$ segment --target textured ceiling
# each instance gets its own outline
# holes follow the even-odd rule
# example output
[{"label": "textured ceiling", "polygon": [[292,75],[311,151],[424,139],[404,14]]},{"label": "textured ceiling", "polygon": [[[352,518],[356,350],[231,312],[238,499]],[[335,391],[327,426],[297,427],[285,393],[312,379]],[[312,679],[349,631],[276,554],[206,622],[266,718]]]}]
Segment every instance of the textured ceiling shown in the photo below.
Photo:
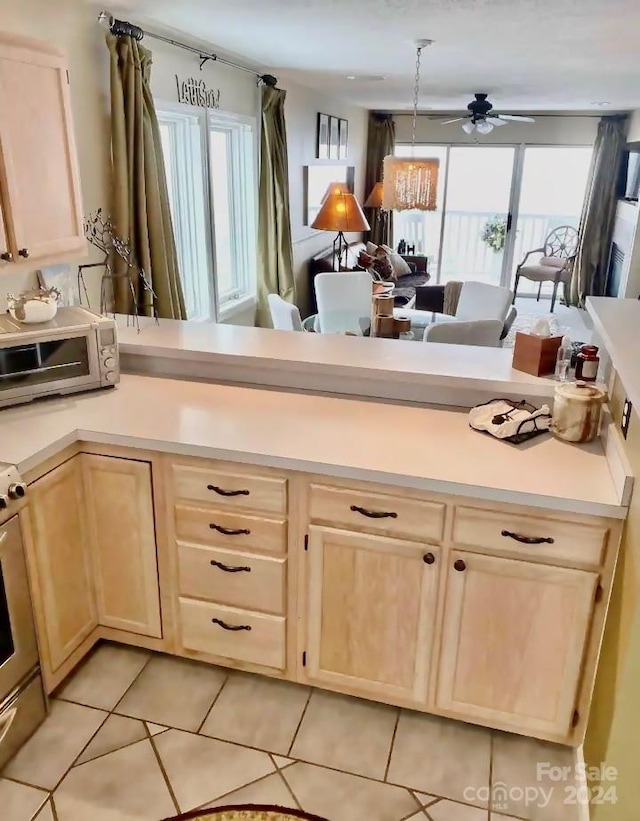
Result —
[{"label": "textured ceiling", "polygon": [[[111,11],[169,28],[249,59],[281,76],[367,107],[401,110],[411,105],[416,38],[432,38],[436,43],[423,53],[420,107],[443,111],[462,109],[476,91],[489,92],[497,110],[590,110],[596,101],[610,101],[610,110],[640,107],[640,0],[180,0],[125,0],[111,5]],[[376,82],[359,78],[382,74],[386,79]]]}]

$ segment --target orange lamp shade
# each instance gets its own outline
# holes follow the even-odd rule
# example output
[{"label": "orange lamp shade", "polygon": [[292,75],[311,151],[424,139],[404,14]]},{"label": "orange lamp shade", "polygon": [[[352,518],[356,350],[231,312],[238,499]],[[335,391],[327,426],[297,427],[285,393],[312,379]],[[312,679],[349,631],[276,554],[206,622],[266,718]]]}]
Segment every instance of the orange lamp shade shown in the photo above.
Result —
[{"label": "orange lamp shade", "polygon": [[334,190],[325,199],[311,227],[320,230],[344,232],[358,232],[370,230],[370,226],[355,195],[343,190]]},{"label": "orange lamp shade", "polygon": [[365,207],[378,209],[382,208],[383,200],[383,190],[384,186],[383,182],[377,182],[374,186],[364,204]]}]

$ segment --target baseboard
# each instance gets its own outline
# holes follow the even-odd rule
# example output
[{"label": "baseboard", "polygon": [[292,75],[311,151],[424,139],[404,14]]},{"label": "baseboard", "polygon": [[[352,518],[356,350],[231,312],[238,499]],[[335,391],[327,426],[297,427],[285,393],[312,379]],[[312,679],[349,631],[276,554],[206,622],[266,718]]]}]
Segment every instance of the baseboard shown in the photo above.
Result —
[{"label": "baseboard", "polygon": [[[582,744],[574,750],[574,765],[575,779],[578,795],[588,795],[589,784],[586,775],[585,761]],[[590,821],[590,803],[577,803],[577,821]]]}]

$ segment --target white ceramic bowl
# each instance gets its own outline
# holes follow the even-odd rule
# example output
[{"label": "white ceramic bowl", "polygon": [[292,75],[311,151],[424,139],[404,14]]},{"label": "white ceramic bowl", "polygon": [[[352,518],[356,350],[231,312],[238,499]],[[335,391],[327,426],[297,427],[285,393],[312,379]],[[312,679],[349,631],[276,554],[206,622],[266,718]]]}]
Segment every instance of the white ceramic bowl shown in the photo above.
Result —
[{"label": "white ceramic bowl", "polygon": [[23,306],[24,316],[18,315],[14,306],[9,306],[9,311],[11,315],[15,320],[25,324],[37,324],[47,322],[53,319],[56,315],[58,308],[58,303],[56,298],[51,298],[46,300],[32,299],[25,302]]}]

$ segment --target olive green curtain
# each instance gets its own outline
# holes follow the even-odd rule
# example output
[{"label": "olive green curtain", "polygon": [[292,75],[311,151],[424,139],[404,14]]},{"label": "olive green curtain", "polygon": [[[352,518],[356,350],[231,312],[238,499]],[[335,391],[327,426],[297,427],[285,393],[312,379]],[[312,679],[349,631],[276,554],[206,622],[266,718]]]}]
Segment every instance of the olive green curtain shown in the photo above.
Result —
[{"label": "olive green curtain", "polygon": [[287,301],[295,304],[295,288],[291,234],[289,194],[289,177],[285,113],[284,109],[286,92],[272,86],[262,85],[262,98],[258,233],[258,301],[257,322],[260,327],[272,327],[267,299],[268,294],[278,294]]},{"label": "olive green curtain", "polygon": [[[391,114],[371,112],[369,116],[366,161],[365,186],[365,201],[378,181],[382,181],[384,157],[394,153],[395,147],[395,124]],[[393,233],[393,212],[380,213],[380,209],[373,209],[367,208],[365,212],[371,228],[368,239],[376,245],[384,244],[391,245]]]},{"label": "olive green curtain", "polygon": [[[185,309],[172,224],[159,128],[149,82],[152,59],[152,53],[131,37],[110,35],[106,37],[110,55],[112,184],[112,221],[119,236],[130,243],[135,263],[145,274],[157,297],[157,309],[160,317],[186,320]],[[122,313],[132,313],[134,307],[126,264],[116,256],[113,263],[116,276],[114,284],[115,310]],[[143,286],[139,270],[130,269],[139,313],[151,315],[153,310],[152,296]]]},{"label": "olive green curtain", "polygon": [[580,222],[578,251],[573,270],[570,291],[570,302],[574,305],[583,305],[586,296],[603,296],[606,291],[609,256],[614,224],[617,199],[617,187],[618,175],[628,127],[628,117],[624,115],[605,116],[600,120],[594,148],[586,194]]}]

